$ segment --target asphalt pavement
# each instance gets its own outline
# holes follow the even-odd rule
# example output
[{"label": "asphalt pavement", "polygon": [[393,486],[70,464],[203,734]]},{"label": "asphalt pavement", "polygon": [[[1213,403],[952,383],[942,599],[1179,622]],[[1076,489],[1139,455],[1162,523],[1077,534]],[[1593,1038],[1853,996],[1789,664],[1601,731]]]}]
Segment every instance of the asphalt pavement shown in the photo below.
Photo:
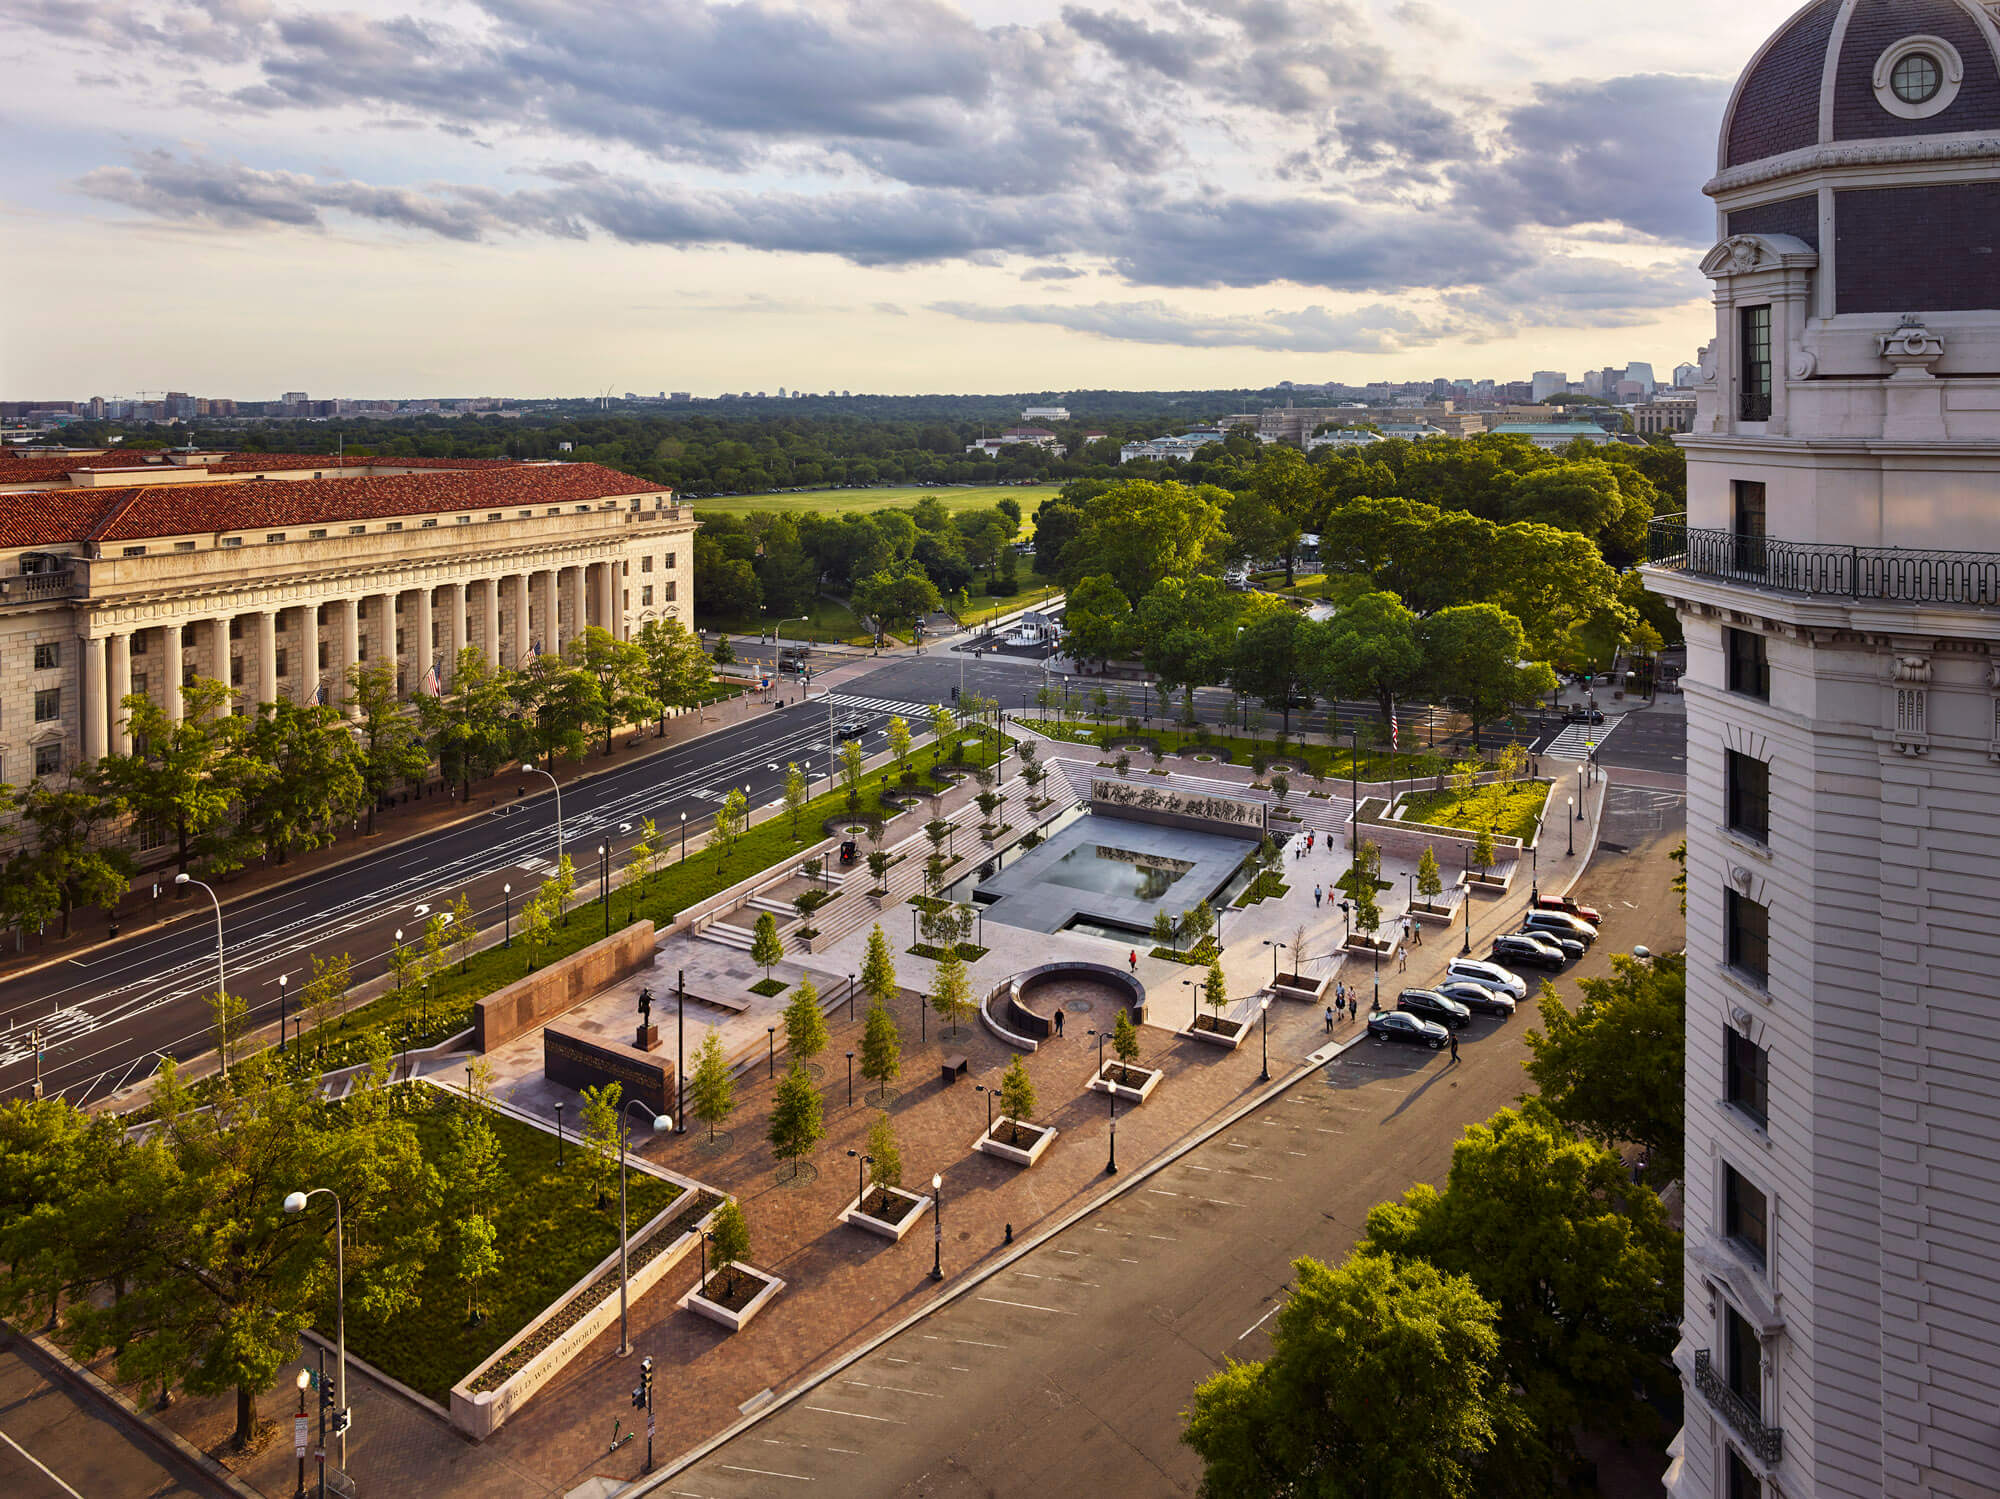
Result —
[{"label": "asphalt pavement", "polygon": [[0,1326],[0,1493],[13,1499],[176,1499],[214,1491],[186,1487],[150,1449],[105,1415],[95,1402],[80,1404],[67,1389],[46,1377],[39,1355],[24,1352],[18,1334]]}]

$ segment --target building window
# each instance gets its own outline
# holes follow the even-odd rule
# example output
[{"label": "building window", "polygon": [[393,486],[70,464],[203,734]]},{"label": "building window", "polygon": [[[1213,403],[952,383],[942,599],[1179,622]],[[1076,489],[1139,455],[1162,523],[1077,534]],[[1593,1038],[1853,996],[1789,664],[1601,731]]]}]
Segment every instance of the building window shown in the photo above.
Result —
[{"label": "building window", "polygon": [[308,536],[309,540],[315,540],[326,539],[329,531],[325,528],[313,528],[308,530]]},{"label": "building window", "polygon": [[428,529],[436,527],[438,523],[436,517],[432,517],[422,520],[420,528]]},{"label": "building window", "polygon": [[281,678],[290,676],[288,648],[279,647],[275,652],[275,675]]},{"label": "building window", "polygon": [[141,631],[133,634],[130,640],[129,650],[131,655],[141,656],[149,653],[150,632]]},{"label": "building window", "polygon": [[1767,1207],[1765,1195],[1731,1167],[1724,1167],[1723,1235],[1760,1268],[1767,1264]]},{"label": "building window", "polygon": [[222,537],[218,543],[221,548],[236,548],[242,545],[243,538],[239,536]]},{"label": "building window", "polygon": [[1732,521],[1737,569],[1760,576],[1766,572],[1766,486],[1763,482],[1738,480],[1732,484]]},{"label": "building window", "polygon": [[1733,1028],[1725,1028],[1725,1101],[1753,1119],[1761,1127],[1768,1123],[1768,1052],[1755,1044],[1745,1035]]},{"label": "building window", "polygon": [[1906,104],[1915,105],[1926,103],[1936,96],[1942,86],[1943,73],[1935,58],[1924,52],[1911,52],[1897,61],[1891,72],[1891,87],[1896,97]]},{"label": "building window", "polygon": [[396,652],[400,655],[405,649],[405,644],[404,631],[399,627],[395,633],[395,646]]},{"label": "building window", "polygon": [[357,661],[366,662],[369,658],[368,642],[365,638],[357,639]]},{"label": "building window", "polygon": [[196,643],[196,629],[192,624],[181,626],[181,642],[184,649],[194,647]]},{"label": "building window", "polygon": [[195,541],[175,541],[172,549],[177,553],[192,553],[196,548]]},{"label": "building window", "polygon": [[266,533],[265,539],[266,543],[281,543],[285,542],[287,538],[287,534],[283,532],[274,532],[272,533]]},{"label": "building window", "polygon": [[522,509],[517,512],[517,518],[532,518],[533,514],[532,510],[528,509]]},{"label": "building window", "polygon": [[365,524],[349,525],[347,534],[352,535],[361,535],[366,533],[366,528]]},{"label": "building window", "polygon": [[143,545],[126,546],[121,549],[121,556],[128,558],[141,557],[147,555],[147,548]]},{"label": "building window", "polygon": [[1739,331],[1741,354],[1741,386],[1739,394],[1739,419],[1746,421],[1762,422],[1770,419],[1772,390],[1771,309],[1769,304],[1739,308]]},{"label": "building window", "polygon": [[669,581],[665,586],[665,598],[667,602],[672,602],[676,600],[677,594],[677,583],[673,581]]},{"label": "building window", "polygon": [[148,696],[149,677],[147,673],[141,672],[134,672],[131,677],[130,692],[142,697]]},{"label": "building window", "polygon": [[1724,1306],[1724,1377],[1730,1390],[1761,1418],[1763,1410],[1761,1345],[1751,1324],[1732,1307]]},{"label": "building window", "polygon": [[667,570],[672,570],[676,565],[676,554],[670,552],[665,556],[664,565]]},{"label": "building window", "polygon": [[1726,1459],[1727,1468],[1725,1494],[1727,1499],[1763,1499],[1762,1483],[1733,1448],[1728,1448]]},{"label": "building window", "polygon": [[235,656],[230,659],[230,685],[235,686],[241,686],[244,679],[243,665],[241,656]]},{"label": "building window", "polygon": [[1897,688],[1897,734],[1922,736],[1925,732],[1926,690],[1921,688]]},{"label": "building window", "polygon": [[242,633],[242,621],[240,616],[232,616],[229,623],[229,638],[233,641],[240,640]]},{"label": "building window", "polygon": [[1770,697],[1770,671],[1765,637],[1755,632],[1725,627],[1725,647],[1727,659],[1727,690],[1767,701]]},{"label": "building window", "polygon": [[58,721],[61,716],[61,688],[39,689],[34,696],[34,720],[38,723]]},{"label": "building window", "polygon": [[1769,842],[1769,765],[1765,762],[1732,750],[1725,753],[1726,822],[1731,830],[1760,842]]},{"label": "building window", "polygon": [[36,670],[56,670],[60,664],[60,643],[37,643],[34,647],[33,663]]},{"label": "building window", "polygon": [[641,558],[641,573],[652,573],[654,565],[654,558],[650,555],[646,555]]},{"label": "building window", "polygon": [[390,522],[385,525],[385,530],[389,532],[399,532],[403,530],[403,523],[399,521]]},{"label": "building window", "polygon": [[1768,982],[1768,908],[1733,889],[1724,889],[1726,963],[1761,986]]},{"label": "building window", "polygon": [[317,665],[320,670],[325,670],[328,663],[328,646],[324,640],[317,643]]},{"label": "building window", "polygon": [[34,753],[34,770],[37,777],[56,775],[62,770],[62,747],[60,743],[50,743],[37,746]]},{"label": "building window", "polygon": [[460,515],[455,518],[455,523],[459,525],[471,524],[471,517],[468,515]]},{"label": "building window", "polygon": [[404,611],[404,597],[399,591],[394,597],[394,610],[397,615],[401,615]]},{"label": "building window", "polygon": [[503,519],[503,514],[500,512],[492,512],[487,514],[486,519],[490,522],[496,522]]}]

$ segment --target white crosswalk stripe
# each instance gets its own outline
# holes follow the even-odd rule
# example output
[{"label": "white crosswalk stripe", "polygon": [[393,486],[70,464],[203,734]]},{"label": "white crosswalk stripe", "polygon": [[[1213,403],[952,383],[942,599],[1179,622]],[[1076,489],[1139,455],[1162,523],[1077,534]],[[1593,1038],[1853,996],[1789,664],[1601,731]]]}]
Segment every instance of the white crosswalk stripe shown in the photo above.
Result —
[{"label": "white crosswalk stripe", "polygon": [[1540,753],[1550,757],[1578,760],[1588,759],[1593,744],[1599,748],[1623,720],[1609,717],[1606,723],[1598,725],[1571,723]]},{"label": "white crosswalk stripe", "polygon": [[852,708],[875,712],[900,714],[908,718],[912,715],[925,713],[929,705],[887,700],[842,693],[833,693],[829,700],[834,708]]}]

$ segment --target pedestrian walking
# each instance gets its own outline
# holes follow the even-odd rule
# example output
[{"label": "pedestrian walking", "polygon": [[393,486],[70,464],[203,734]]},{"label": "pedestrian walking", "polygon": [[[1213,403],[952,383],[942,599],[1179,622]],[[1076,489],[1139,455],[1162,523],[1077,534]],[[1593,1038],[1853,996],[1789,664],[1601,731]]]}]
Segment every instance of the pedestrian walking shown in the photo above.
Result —
[{"label": "pedestrian walking", "polygon": [[1332,1006],[1327,1006],[1325,1012],[1325,1029],[1328,1034],[1332,1032],[1334,1024],[1335,1014],[1334,1010]]},{"label": "pedestrian walking", "polygon": [[1315,906],[1316,910],[1320,907],[1323,895],[1323,887],[1316,883],[1314,891]]},{"label": "pedestrian walking", "polygon": [[1313,847],[1316,835],[1316,831],[1309,829],[1306,840],[1306,848],[1309,853]]},{"label": "pedestrian walking", "polygon": [[1408,955],[1406,947],[1398,950],[1398,974],[1406,972]]},{"label": "pedestrian walking", "polygon": [[1057,1038],[1062,1038],[1064,1030],[1064,1010],[1058,1006],[1054,1013],[1054,1025]]},{"label": "pedestrian walking", "polygon": [[1448,1028],[1450,1059],[1454,1065],[1459,1061],[1459,1042],[1456,1030]]},{"label": "pedestrian walking", "polygon": [[1128,952],[1128,963],[1131,971],[1136,974],[1137,962],[1136,948]]},{"label": "pedestrian walking", "polygon": [[1344,1012],[1346,997],[1346,992],[1344,981],[1338,981],[1336,987],[1336,1002]]}]

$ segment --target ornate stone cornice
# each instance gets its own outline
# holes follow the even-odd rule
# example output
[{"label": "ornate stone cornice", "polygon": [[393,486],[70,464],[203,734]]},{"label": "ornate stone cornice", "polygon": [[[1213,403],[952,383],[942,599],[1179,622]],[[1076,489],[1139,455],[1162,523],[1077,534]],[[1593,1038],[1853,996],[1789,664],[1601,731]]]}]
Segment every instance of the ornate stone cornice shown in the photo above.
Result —
[{"label": "ornate stone cornice", "polygon": [[1816,145],[1724,169],[1704,185],[1703,192],[1713,197],[1794,175],[1851,168],[1953,162],[2000,156],[2000,133],[1969,132],[1945,136],[1870,140]]}]

